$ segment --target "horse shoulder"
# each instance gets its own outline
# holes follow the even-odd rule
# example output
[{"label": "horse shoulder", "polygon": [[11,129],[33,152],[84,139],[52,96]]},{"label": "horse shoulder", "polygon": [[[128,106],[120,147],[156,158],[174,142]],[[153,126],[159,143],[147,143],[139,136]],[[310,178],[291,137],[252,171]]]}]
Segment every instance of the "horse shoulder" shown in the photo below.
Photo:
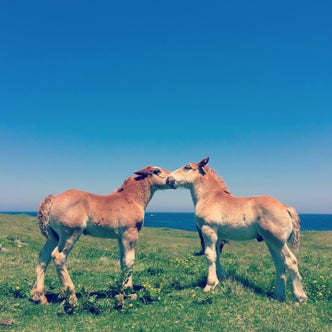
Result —
[{"label": "horse shoulder", "polygon": [[122,227],[128,225],[135,225],[137,221],[143,222],[144,216],[144,209],[126,194],[122,191],[116,191],[106,196],[95,196],[93,200],[91,200],[90,205],[90,216],[92,220],[96,223],[101,224],[105,226],[112,227]]},{"label": "horse shoulder", "polygon": [[121,215],[121,222],[125,225],[129,226],[136,227],[137,224],[142,224],[144,220],[144,217],[145,213],[144,208],[140,205],[133,202],[129,204],[127,202],[123,207]]}]

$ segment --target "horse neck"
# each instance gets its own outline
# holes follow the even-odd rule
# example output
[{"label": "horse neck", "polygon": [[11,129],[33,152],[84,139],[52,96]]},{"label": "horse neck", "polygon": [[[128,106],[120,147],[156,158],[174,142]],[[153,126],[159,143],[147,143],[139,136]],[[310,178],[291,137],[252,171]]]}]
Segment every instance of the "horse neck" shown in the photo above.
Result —
[{"label": "horse neck", "polygon": [[193,202],[195,206],[200,200],[205,199],[212,195],[214,195],[216,191],[222,190],[228,193],[228,189],[224,182],[214,174],[210,173],[206,173],[204,176],[197,181],[193,183],[193,184],[190,188],[190,190]]},{"label": "horse neck", "polygon": [[196,190],[195,186],[191,186],[193,187],[190,187],[190,191],[192,199],[194,206],[196,206],[199,199],[200,195],[197,194],[197,190]]},{"label": "horse neck", "polygon": [[148,178],[141,179],[137,179],[137,177],[129,177],[124,183],[121,188],[118,189],[118,193],[119,192],[125,196],[130,196],[131,200],[133,200],[137,203],[141,205],[144,209],[145,210],[152,197],[154,193],[154,191],[151,186],[149,182]]},{"label": "horse neck", "polygon": [[202,182],[198,182],[198,183],[193,184],[190,188],[191,195],[194,206],[196,206],[199,201],[205,196],[205,187],[203,183]]}]

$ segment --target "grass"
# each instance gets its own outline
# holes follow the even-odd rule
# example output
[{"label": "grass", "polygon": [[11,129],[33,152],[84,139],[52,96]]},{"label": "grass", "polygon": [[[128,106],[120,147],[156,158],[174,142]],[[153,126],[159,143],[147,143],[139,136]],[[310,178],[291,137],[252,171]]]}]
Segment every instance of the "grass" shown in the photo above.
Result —
[{"label": "grass", "polygon": [[138,243],[136,261],[133,277],[135,286],[134,295],[120,289],[118,283],[120,273],[117,240],[82,237],[69,256],[69,270],[75,284],[79,299],[79,306],[72,306],[65,292],[59,295],[61,287],[51,262],[46,278],[46,291],[51,304],[47,306],[36,305],[30,301],[30,293],[35,277],[34,273],[39,251],[44,241],[39,231],[36,218],[24,215],[0,215],[0,242],[7,251],[0,250],[0,330],[11,331],[180,331],[332,331],[332,254],[332,232],[302,232],[299,266],[305,289],[309,298],[308,303],[299,307],[295,306],[289,284],[286,303],[280,303],[270,299],[274,289],[275,271],[269,254],[264,243],[250,242],[231,243],[224,248],[222,262],[228,278],[211,293],[203,293],[202,288],[205,284],[207,269],[205,258],[193,254],[200,249],[197,233],[177,230],[143,228]]}]

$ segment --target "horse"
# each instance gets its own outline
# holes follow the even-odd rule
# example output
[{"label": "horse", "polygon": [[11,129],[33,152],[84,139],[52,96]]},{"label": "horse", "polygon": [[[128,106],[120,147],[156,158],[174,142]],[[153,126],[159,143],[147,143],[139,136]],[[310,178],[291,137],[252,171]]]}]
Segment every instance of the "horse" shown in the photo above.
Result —
[{"label": "horse", "polygon": [[190,190],[195,209],[195,219],[197,228],[201,230],[205,243],[205,254],[208,266],[208,274],[204,292],[212,291],[225,276],[219,259],[221,254],[216,249],[220,241],[225,240],[238,241],[254,239],[265,242],[272,256],[276,270],[276,283],[274,297],[281,302],[286,300],[286,268],[289,272],[292,280],[293,292],[297,303],[307,302],[307,297],[302,286],[302,279],[298,270],[297,259],[288,246],[287,241],[297,250],[299,246],[300,236],[300,220],[294,208],[286,205],[271,196],[236,197],[231,194],[224,182],[208,164],[209,158],[205,158],[197,163],[190,163],[174,171],[168,177],[166,182],[171,188],[183,187]]},{"label": "horse", "polygon": [[[202,234],[201,229],[199,229],[196,225],[196,230],[197,230],[200,241],[201,248],[199,252],[194,254],[197,256],[199,256],[204,255],[205,249],[205,243],[204,238]],[[215,250],[219,250],[221,254],[223,249],[223,248],[226,243],[228,243],[229,242],[225,240],[221,240],[219,244],[219,247]]]},{"label": "horse", "polygon": [[43,200],[38,210],[38,219],[41,232],[45,237],[46,241],[39,254],[39,258],[36,270],[36,281],[31,292],[32,300],[37,303],[48,304],[44,288],[46,270],[51,260],[55,263],[56,271],[64,290],[69,290],[70,299],[77,302],[74,285],[67,270],[66,263],[69,254],[82,234],[103,238],[117,238],[120,252],[120,263],[122,274],[121,281],[123,287],[133,287],[132,274],[135,257],[135,250],[139,232],[143,226],[145,210],[155,191],[161,189],[168,189],[169,187],[166,183],[166,179],[170,172],[159,167],[149,166],[134,173],[135,175],[126,179],[120,188],[108,195],[99,195],[79,190],[68,190],[56,196],[50,195]]}]

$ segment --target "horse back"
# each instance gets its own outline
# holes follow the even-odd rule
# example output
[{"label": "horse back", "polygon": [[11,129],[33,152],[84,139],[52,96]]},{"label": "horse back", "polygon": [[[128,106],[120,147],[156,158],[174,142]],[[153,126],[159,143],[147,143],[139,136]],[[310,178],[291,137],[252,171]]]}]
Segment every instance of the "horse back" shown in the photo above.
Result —
[{"label": "horse back", "polygon": [[126,227],[135,226],[137,222],[142,224],[144,216],[144,210],[133,201],[128,200],[119,192],[115,192],[109,195],[100,195],[78,190],[68,190],[54,197],[51,210],[51,218],[58,223],[71,227],[86,228],[90,229],[89,233],[93,233],[93,227],[98,228],[106,228],[113,229],[121,227]]},{"label": "horse back", "polygon": [[269,233],[279,234],[283,241],[288,238],[293,229],[292,220],[288,211],[288,207],[276,199],[270,196],[258,196],[238,197],[227,194],[220,194],[212,196],[205,200],[200,200],[196,207],[196,222],[199,228],[206,224],[217,228],[230,240],[244,240],[257,237],[259,235]]}]

